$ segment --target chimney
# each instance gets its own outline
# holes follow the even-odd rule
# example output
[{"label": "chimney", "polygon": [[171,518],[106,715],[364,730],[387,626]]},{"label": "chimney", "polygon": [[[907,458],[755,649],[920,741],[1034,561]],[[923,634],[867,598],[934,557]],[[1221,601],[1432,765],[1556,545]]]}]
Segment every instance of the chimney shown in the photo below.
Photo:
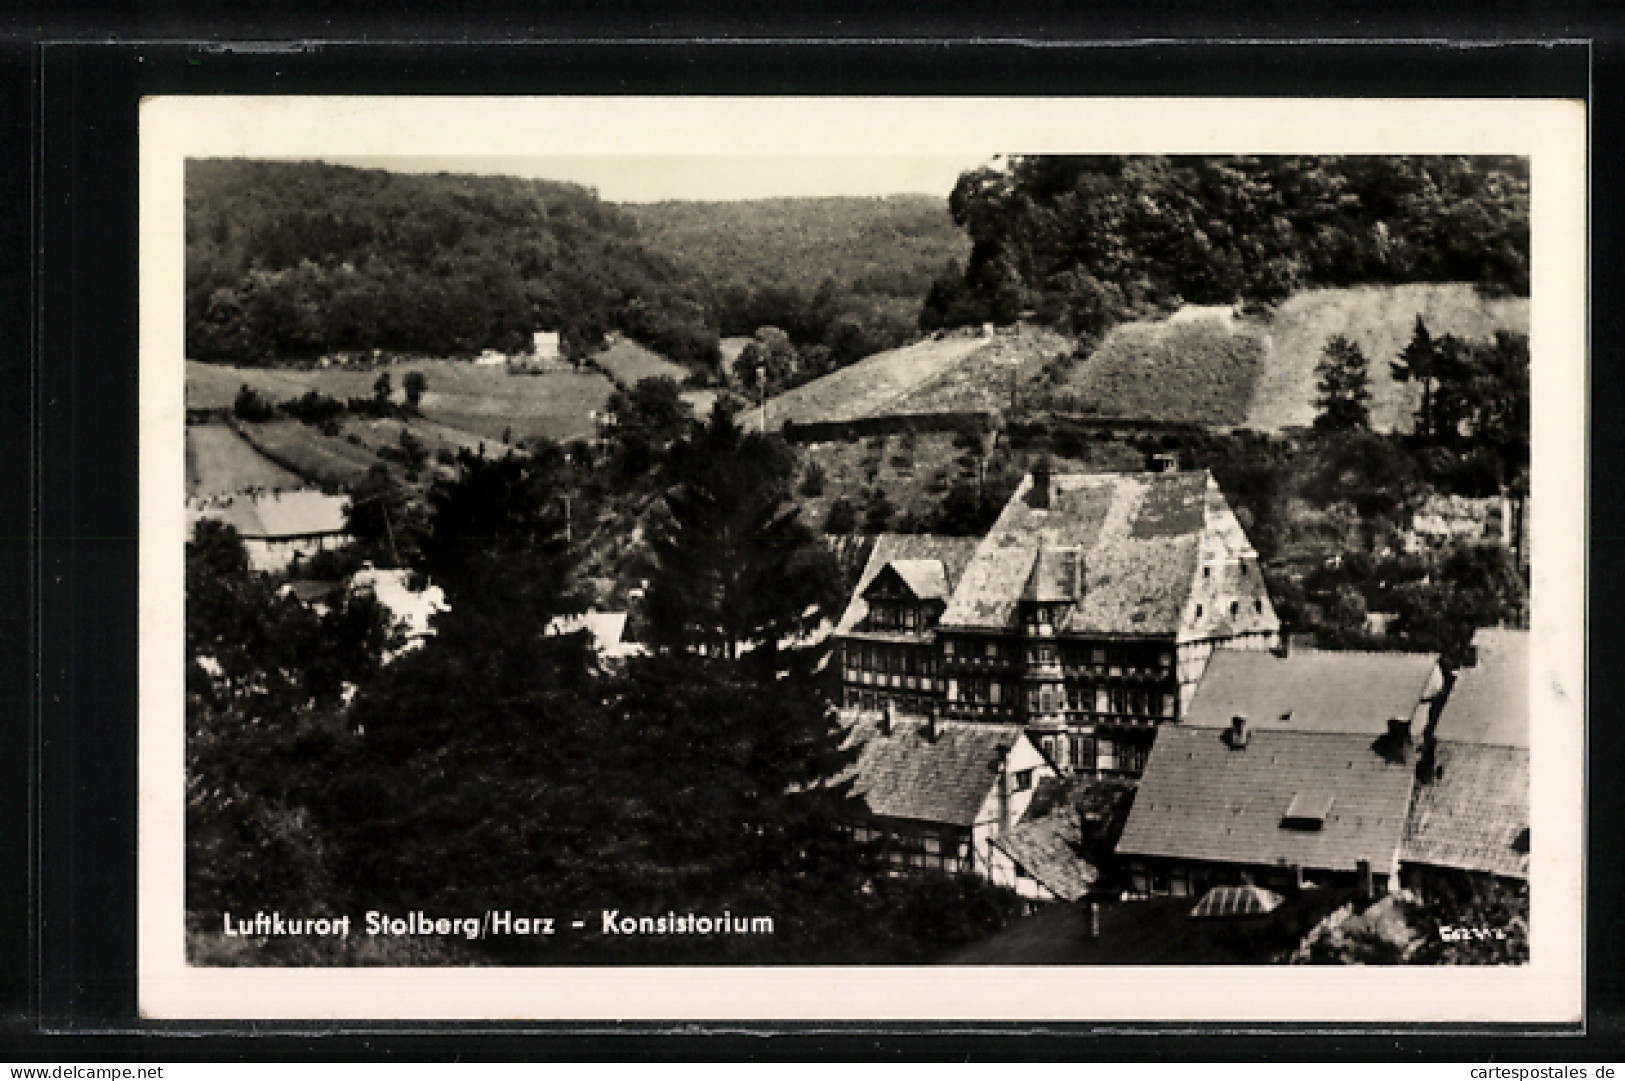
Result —
[{"label": "chimney", "polygon": [[1051,502],[1050,484],[1051,470],[1049,459],[1046,455],[1040,457],[1031,468],[1032,483],[1028,496],[1028,505],[1035,509],[1049,510]]},{"label": "chimney", "polygon": [[884,704],[880,726],[881,735],[889,736],[893,733],[895,721],[895,702],[889,699]]},{"label": "chimney", "polygon": [[1243,714],[1238,714],[1232,717],[1231,728],[1228,734],[1231,748],[1239,750],[1246,747],[1249,737],[1247,717]]}]

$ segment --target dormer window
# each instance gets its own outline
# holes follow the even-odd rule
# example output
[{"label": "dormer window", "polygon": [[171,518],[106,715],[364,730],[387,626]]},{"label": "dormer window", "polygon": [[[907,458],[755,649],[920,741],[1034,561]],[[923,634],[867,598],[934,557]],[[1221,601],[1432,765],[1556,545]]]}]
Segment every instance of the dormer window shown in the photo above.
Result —
[{"label": "dormer window", "polygon": [[1335,798],[1327,792],[1300,791],[1294,795],[1280,823],[1282,828],[1308,832],[1321,831]]}]

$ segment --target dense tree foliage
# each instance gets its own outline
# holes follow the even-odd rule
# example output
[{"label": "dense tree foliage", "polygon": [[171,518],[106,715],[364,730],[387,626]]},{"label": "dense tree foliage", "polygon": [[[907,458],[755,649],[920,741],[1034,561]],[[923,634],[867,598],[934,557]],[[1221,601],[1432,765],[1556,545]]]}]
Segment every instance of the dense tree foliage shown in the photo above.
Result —
[{"label": "dense tree foliage", "polygon": [[1491,290],[1528,295],[1528,164],[1520,159],[1439,157],[1198,157],[1026,156],[963,174],[951,195],[950,209],[974,245],[962,271],[937,278],[921,316],[925,329],[991,320],[1004,323],[1031,309],[1042,320],[1086,336],[1098,335],[1112,320],[1182,303],[1221,304],[1275,301],[1304,286],[1431,281],[1470,281]]},{"label": "dense tree foliage", "polygon": [[1370,401],[1369,362],[1357,344],[1341,335],[1334,335],[1326,344],[1316,368],[1317,386],[1315,429],[1325,432],[1341,432],[1357,429],[1367,429],[1370,425],[1369,405]]},{"label": "dense tree foliage", "polygon": [[732,658],[746,647],[770,654],[782,639],[816,626],[825,610],[839,602],[827,554],[790,500],[795,461],[782,441],[756,433],[743,433],[726,406],[719,404],[705,424],[672,448],[664,515],[650,540],[657,569],[649,594],[649,615],[659,645],[670,650],[698,650]]},{"label": "dense tree foliage", "polygon": [[884,198],[796,198],[713,203],[667,202],[626,208],[637,221],[644,243],[707,282],[709,308],[722,335],[749,336],[765,325],[782,329],[799,349],[826,346],[832,367],[840,367],[871,353],[901,345],[915,335],[920,305],[940,268],[968,247],[941,197],[901,195]]},{"label": "dense tree foliage", "polygon": [[640,244],[634,222],[586,189],[567,184],[496,177],[409,175],[315,163],[204,160],[189,162],[186,199],[187,351],[192,359],[269,365],[339,351],[385,350],[430,355],[472,354],[486,348],[522,350],[537,329],[559,329],[570,342],[595,341],[617,328],[682,363],[709,368],[718,359],[715,330],[688,275]]}]

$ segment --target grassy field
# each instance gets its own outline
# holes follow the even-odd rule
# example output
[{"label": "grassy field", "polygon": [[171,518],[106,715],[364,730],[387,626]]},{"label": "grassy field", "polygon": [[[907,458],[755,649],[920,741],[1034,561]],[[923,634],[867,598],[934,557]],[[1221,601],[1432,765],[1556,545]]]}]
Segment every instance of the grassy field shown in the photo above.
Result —
[{"label": "grassy field", "polygon": [[1152,418],[1210,425],[1240,425],[1247,418],[1264,351],[1256,331],[1218,316],[1191,320],[1138,321],[1115,326],[1091,355],[1075,364],[1058,391],[1080,406],[1105,415]]},{"label": "grassy field", "polygon": [[379,374],[389,372],[397,401],[403,400],[402,383],[407,372],[420,372],[428,384],[420,406],[427,420],[467,433],[477,439],[499,439],[509,429],[514,440],[541,437],[564,441],[593,435],[592,411],[602,411],[615,386],[600,373],[551,372],[543,374],[510,374],[505,368],[456,361],[422,360],[400,362],[381,369],[254,369],[187,362],[187,403],[190,408],[229,408],[244,383],[281,402],[314,390],[338,399],[371,396]]},{"label": "grassy field", "polygon": [[346,488],[358,481],[379,459],[365,447],[354,445],[341,438],[325,436],[316,429],[296,421],[278,421],[265,424],[241,424],[240,429],[244,438],[266,457],[307,479],[311,483],[327,488]]},{"label": "grassy field", "polygon": [[838,371],[786,392],[768,402],[769,427],[775,429],[788,419],[800,423],[849,420],[895,413],[897,404],[936,377],[952,372],[965,357],[989,344],[983,337],[955,337],[924,341],[871,356]]},{"label": "grassy field", "polygon": [[622,338],[603,351],[593,356],[593,361],[610,373],[611,377],[623,386],[632,387],[644,378],[669,377],[680,384],[689,374],[689,370],[672,362],[634,341]]},{"label": "grassy field", "polygon": [[185,435],[186,486],[188,498],[204,498],[228,494],[250,488],[289,489],[305,487],[306,483],[297,475],[269,460],[228,426],[212,425],[187,425]]},{"label": "grassy field", "polygon": [[1329,336],[1340,333],[1356,343],[1370,361],[1372,425],[1379,430],[1409,430],[1420,398],[1419,387],[1395,383],[1388,366],[1410,340],[1418,314],[1435,337],[1448,333],[1471,339],[1488,339],[1498,330],[1528,333],[1530,304],[1526,298],[1487,299],[1467,284],[1422,284],[1385,287],[1374,286],[1306,291],[1281,304],[1270,323],[1263,365],[1246,418],[1246,425],[1266,431],[1310,423],[1315,415],[1315,368]]},{"label": "grassy field", "polygon": [[1008,408],[1012,389],[1035,380],[1048,362],[1075,349],[1073,339],[1043,328],[1021,326],[1014,333],[998,335],[967,355],[959,362],[932,375],[892,404],[889,412],[907,414],[976,411],[998,411]]}]

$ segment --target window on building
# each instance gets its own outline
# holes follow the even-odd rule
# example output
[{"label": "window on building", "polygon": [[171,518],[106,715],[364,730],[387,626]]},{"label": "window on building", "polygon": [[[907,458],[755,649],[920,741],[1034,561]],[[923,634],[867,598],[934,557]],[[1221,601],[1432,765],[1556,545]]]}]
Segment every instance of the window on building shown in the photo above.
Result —
[{"label": "window on building", "polygon": [[1144,894],[1149,893],[1149,877],[1145,867],[1142,863],[1136,862],[1130,865],[1132,888],[1135,893]]},{"label": "window on building", "polygon": [[917,625],[917,613],[915,609],[909,608],[903,609],[903,625],[905,629],[914,630]]},{"label": "window on building", "polygon": [[959,684],[957,679],[949,679],[947,682],[947,699],[952,702],[957,702],[959,699]]},{"label": "window on building", "polygon": [[1204,579],[1209,579],[1211,576],[1211,567],[1204,565],[1202,569],[1202,575]]},{"label": "window on building", "polygon": [[993,642],[989,642],[985,644],[985,658],[992,660],[998,658],[999,652],[997,643]]},{"label": "window on building", "polygon": [[1096,740],[1095,752],[1096,768],[1102,771],[1114,771],[1118,768],[1117,749],[1115,742],[1109,738],[1099,736]]},{"label": "window on building", "polygon": [[1015,772],[1013,776],[1016,791],[1026,791],[1032,788],[1033,782],[1033,770],[1028,769]]},{"label": "window on building", "polygon": [[1074,769],[1091,771],[1095,768],[1093,740],[1089,737],[1081,735],[1072,735],[1068,737],[1070,743],[1069,752],[1071,765]]},{"label": "window on building", "polygon": [[1108,689],[1104,686],[1098,686],[1095,690],[1095,704],[1094,708],[1096,713],[1106,713],[1110,711],[1110,702]]},{"label": "window on building", "polygon": [[991,703],[996,705],[1001,703],[1001,693],[1002,685],[998,682],[991,682],[988,687],[989,692],[988,696]]},{"label": "window on building", "polygon": [[1172,665],[1173,657],[1171,652],[1167,651],[1162,651],[1159,656],[1159,667],[1166,669]]},{"label": "window on building", "polygon": [[1054,663],[1054,647],[1045,643],[1038,648],[1038,660],[1040,664],[1048,665]]},{"label": "window on building", "polygon": [[1230,614],[1232,617],[1237,615],[1239,610],[1239,602],[1233,601],[1230,604]]},{"label": "window on building", "polygon": [[1172,869],[1170,876],[1170,895],[1177,897],[1190,897],[1190,887],[1188,871],[1182,866],[1177,866]]},{"label": "window on building", "polygon": [[943,644],[944,656],[951,658],[955,656],[956,649],[956,645],[955,641],[951,639],[946,639]]},{"label": "window on building", "polygon": [[1255,600],[1254,604],[1256,613],[1262,613],[1262,601],[1261,599]]},{"label": "window on building", "polygon": [[1106,652],[1104,648],[1097,647],[1092,650],[1091,657],[1091,662],[1093,665],[1100,666],[1104,665],[1106,661]]},{"label": "window on building", "polygon": [[1202,617],[1204,610],[1203,604],[1196,604],[1195,614],[1198,618]]}]

